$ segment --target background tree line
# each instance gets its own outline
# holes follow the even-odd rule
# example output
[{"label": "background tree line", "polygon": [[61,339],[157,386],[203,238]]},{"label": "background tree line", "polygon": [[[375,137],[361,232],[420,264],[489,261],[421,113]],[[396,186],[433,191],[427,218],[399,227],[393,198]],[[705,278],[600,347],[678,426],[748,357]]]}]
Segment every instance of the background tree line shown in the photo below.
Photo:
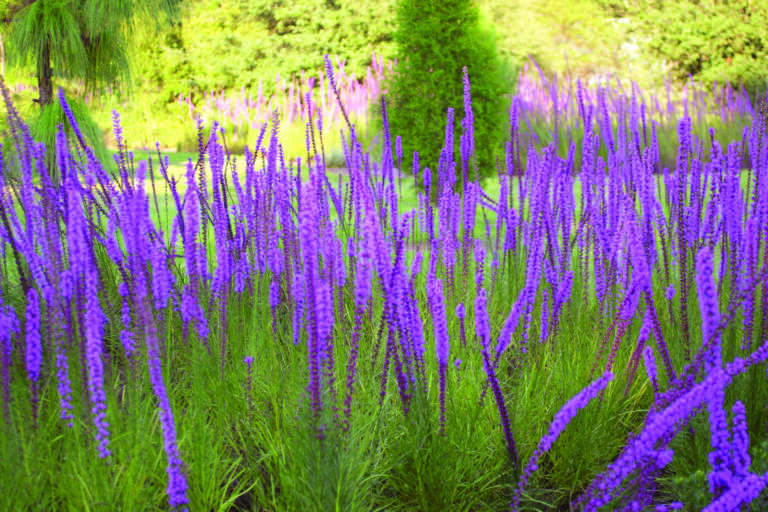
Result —
[{"label": "background tree line", "polygon": [[[659,85],[667,76],[681,82],[692,77],[707,87],[724,80],[743,85],[754,94],[768,87],[768,2],[753,0],[468,0],[193,0],[111,1],[99,0],[0,0],[0,58],[9,60],[5,81],[37,84],[39,95],[29,98],[28,112],[49,103],[56,85],[80,84],[76,89],[97,94],[110,88],[120,89],[123,100],[130,92],[143,106],[146,115],[168,116],[168,108],[181,92],[196,98],[208,91],[257,87],[261,79],[266,96],[275,90],[275,76],[283,77],[320,70],[324,53],[345,59],[347,72],[362,75],[374,52],[387,59],[420,60],[420,65],[438,58],[447,74],[420,75],[423,82],[433,84],[448,79],[457,84],[427,117],[444,116],[446,105],[455,105],[457,122],[463,115],[460,103],[460,69],[468,64],[478,116],[488,115],[501,104],[492,97],[510,91],[517,69],[532,56],[545,72],[604,78],[614,72],[645,85]],[[472,29],[455,39],[440,39],[452,30],[438,30],[445,19],[421,15],[429,5],[467,10]],[[53,110],[30,121],[51,135],[64,114]],[[479,82],[482,61],[494,78],[488,83]],[[393,119],[395,126],[425,126],[423,120],[403,122]],[[500,130],[484,131],[481,118],[479,133],[494,137]],[[432,24],[432,30],[415,30],[423,20]],[[411,88],[418,84],[419,76],[410,76]],[[417,110],[429,108],[425,102]]]},{"label": "background tree line", "polygon": [[[22,67],[12,71],[11,79],[30,78],[36,63],[28,57],[28,46],[14,45],[15,23],[25,11],[51,11],[63,6],[79,16],[81,41],[86,48],[96,26],[87,22],[98,20],[101,55],[109,48],[121,50],[130,62],[135,90],[170,102],[180,93],[198,93],[216,89],[255,87],[261,77],[267,92],[274,87],[271,78],[321,68],[324,53],[342,56],[351,72],[361,73],[374,51],[388,58],[395,58],[396,0],[207,0],[132,2],[53,0],[0,0],[3,46],[8,59],[25,52],[25,59],[15,59]],[[547,71],[556,73],[568,70],[586,75],[622,71],[640,81],[656,81],[669,73],[680,81],[692,76],[708,85],[726,79],[754,90],[765,85],[768,66],[768,3],[755,0],[524,0],[476,0],[482,16],[496,26],[499,52],[515,67],[531,56]],[[125,25],[126,11],[148,11],[155,4],[177,5],[159,31],[152,17],[137,17],[144,22]],[[91,73],[91,83],[121,82],[129,68],[121,58]],[[67,70],[82,71],[83,58],[74,51],[66,53]],[[61,29],[56,47],[74,49],[72,31]],[[122,29],[130,27],[130,39],[125,30],[108,29],[115,19]],[[70,29],[77,15],[58,21]],[[664,61],[666,66],[648,66],[650,61]],[[62,67],[54,67],[54,74],[66,74]]]}]

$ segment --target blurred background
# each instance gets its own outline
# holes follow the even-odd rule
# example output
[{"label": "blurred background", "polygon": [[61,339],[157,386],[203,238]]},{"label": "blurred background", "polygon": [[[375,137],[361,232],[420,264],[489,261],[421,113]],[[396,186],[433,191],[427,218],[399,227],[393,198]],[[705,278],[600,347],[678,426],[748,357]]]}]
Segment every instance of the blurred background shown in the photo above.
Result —
[{"label": "blurred background", "polygon": [[[0,55],[4,80],[20,113],[33,124],[40,115],[37,73],[42,49],[35,49],[34,27],[46,27],[54,45],[74,34],[51,28],[79,22],[85,47],[108,54],[114,45],[126,61],[116,73],[102,68],[103,76],[69,72],[71,56],[63,55],[52,63],[53,87],[62,87],[73,101],[80,100],[109,147],[115,148],[111,111],[120,111],[126,145],[135,148],[154,148],[156,142],[173,152],[197,150],[196,115],[208,123],[217,120],[228,129],[231,148],[240,153],[245,143],[253,144],[272,111],[279,110],[283,133],[296,134],[296,153],[303,147],[307,90],[331,122],[338,118],[324,78],[323,55],[331,55],[347,103],[358,123],[365,126],[363,138],[373,143],[379,131],[369,117],[397,64],[398,1],[392,0],[193,0],[165,2],[168,16],[153,24],[153,12],[133,12],[134,21],[113,30],[121,36],[117,42],[107,41],[109,33],[90,33],[78,16],[65,20],[61,12],[76,11],[75,3],[92,10],[82,16],[97,16],[99,7],[110,2],[58,0],[0,1]],[[662,91],[667,100],[676,98],[692,83],[705,92],[726,84],[755,96],[765,93],[768,76],[768,8],[764,0],[664,0],[479,0],[472,2],[479,13],[479,28],[495,45],[511,89],[542,80],[595,85],[621,79],[646,91]],[[339,157],[338,140],[329,140],[329,151]]]}]

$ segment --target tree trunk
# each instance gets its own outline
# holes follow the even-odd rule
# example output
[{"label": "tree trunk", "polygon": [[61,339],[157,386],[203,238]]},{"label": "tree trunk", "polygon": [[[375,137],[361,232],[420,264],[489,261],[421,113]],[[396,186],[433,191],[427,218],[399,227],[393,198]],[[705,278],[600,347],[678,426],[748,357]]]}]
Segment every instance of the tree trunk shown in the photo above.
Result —
[{"label": "tree trunk", "polygon": [[53,101],[53,92],[52,73],[50,53],[50,40],[45,45],[38,64],[37,75],[39,95],[39,102],[42,109]]}]

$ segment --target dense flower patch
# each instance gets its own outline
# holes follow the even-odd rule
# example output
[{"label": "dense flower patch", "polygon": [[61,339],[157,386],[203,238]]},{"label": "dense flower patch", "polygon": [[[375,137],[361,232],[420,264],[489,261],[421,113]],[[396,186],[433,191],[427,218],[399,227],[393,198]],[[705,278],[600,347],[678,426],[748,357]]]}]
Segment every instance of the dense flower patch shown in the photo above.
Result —
[{"label": "dense flower patch", "polygon": [[[765,432],[765,418],[750,419],[746,405],[765,396],[731,396],[732,383],[762,367],[758,389],[765,390],[764,362],[768,355],[768,299],[766,261],[768,233],[768,140],[765,118],[757,113],[741,137],[723,148],[711,132],[709,141],[694,136],[690,116],[678,119],[679,155],[673,170],[660,165],[657,126],[647,121],[641,96],[620,97],[610,105],[601,88],[591,96],[577,83],[575,120],[584,132],[579,153],[573,141],[562,156],[554,143],[539,148],[520,134],[522,100],[513,101],[507,159],[500,168],[497,188],[472,181],[474,141],[470,81],[465,75],[465,103],[459,162],[454,160],[453,111],[448,111],[445,149],[435,170],[415,165],[411,178],[399,171],[400,141],[385,130],[380,160],[365,153],[352,125],[343,137],[349,180],[331,183],[308,117],[306,157],[288,164],[280,144],[277,118],[245,154],[245,169],[238,169],[227,152],[223,132],[215,122],[206,138],[200,125],[199,159],[188,162],[182,183],[169,173],[166,160],[137,162],[122,144],[117,114],[114,123],[120,149],[115,174],[78,139],[68,141],[61,129],[55,149],[36,145],[5,94],[16,151],[3,153],[0,188],[2,399],[5,430],[49,429],[62,438],[88,432],[85,451],[109,468],[128,463],[113,452],[116,434],[131,429],[108,419],[148,401],[156,408],[164,448],[168,507],[181,510],[190,506],[188,478],[195,462],[180,442],[178,421],[198,407],[173,381],[192,368],[176,368],[178,353],[203,348],[195,364],[216,366],[222,380],[235,371],[247,376],[247,397],[242,400],[250,422],[256,412],[251,396],[266,362],[244,354],[254,343],[301,356],[304,367],[285,366],[284,373],[298,372],[305,386],[296,410],[296,428],[312,433],[305,446],[354,448],[350,436],[356,418],[373,403],[398,410],[406,429],[421,417],[434,418],[437,438],[452,439],[453,394],[469,394],[493,409],[501,451],[512,476],[501,493],[514,510],[525,507],[532,478],[579,411],[646,390],[645,410],[621,449],[578,492],[571,505],[578,510],[675,510],[686,505],[662,492],[667,469],[676,457],[675,439],[687,432],[710,439],[707,510],[735,510],[757,498],[768,477],[752,468],[749,432]],[[594,329],[591,352],[577,356],[592,363],[591,376],[573,398],[563,397],[536,449],[519,445],[526,421],[511,404],[520,371],[547,372],[541,355],[566,337],[580,308],[593,308],[602,325]],[[240,331],[244,308],[262,312],[266,336],[250,341]],[[147,375],[152,396],[126,397],[141,375]],[[402,208],[402,187],[412,179],[418,207]],[[59,423],[50,426],[42,413],[58,407]],[[46,169],[44,152],[56,152],[56,168]],[[694,418],[705,418],[710,431],[692,425]],[[169,191],[164,197],[156,191],[156,181]],[[44,389],[55,386],[58,403]],[[330,61],[327,82],[335,89]],[[473,367],[480,379],[468,380]]]}]

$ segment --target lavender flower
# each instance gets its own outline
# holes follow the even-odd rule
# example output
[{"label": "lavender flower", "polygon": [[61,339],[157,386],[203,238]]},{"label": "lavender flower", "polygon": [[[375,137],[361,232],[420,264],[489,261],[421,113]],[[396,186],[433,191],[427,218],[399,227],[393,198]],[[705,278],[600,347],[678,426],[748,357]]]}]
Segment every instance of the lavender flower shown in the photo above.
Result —
[{"label": "lavender flower", "polygon": [[475,300],[475,325],[477,338],[480,340],[483,351],[490,353],[490,340],[491,336],[490,331],[490,326],[486,303],[486,294],[485,290],[481,288]]},{"label": "lavender flower", "polygon": [[653,351],[652,347],[650,345],[646,345],[643,351],[643,359],[648,377],[651,382],[653,388],[656,396],[658,397],[660,391],[657,376],[657,369]]},{"label": "lavender flower", "polygon": [[55,357],[55,364],[57,371],[57,390],[59,395],[60,413],[60,418],[66,421],[69,428],[73,428],[73,423],[74,417],[72,413],[72,391],[69,373],[68,361],[62,328],[63,322],[62,314],[59,308],[53,308],[52,315],[52,329],[54,341]]},{"label": "lavender flower", "polygon": [[710,491],[713,495],[718,496],[732,485],[733,477],[730,465],[731,451],[730,434],[728,427],[724,406],[725,394],[723,387],[715,387],[711,390],[706,404],[709,415],[712,449],[709,455],[709,461],[712,466],[711,472],[707,475]]},{"label": "lavender flower", "polygon": [[135,343],[134,334],[132,330],[130,295],[128,285],[123,282],[118,285],[118,292],[122,298],[121,313],[121,318],[124,327],[120,333],[120,340],[124,350],[126,358],[130,361],[136,348]]},{"label": "lavender flower", "polygon": [[462,123],[464,130],[461,141],[462,173],[463,180],[462,185],[466,187],[468,180],[468,174],[469,160],[475,151],[474,142],[474,118],[471,99],[471,89],[466,65],[463,69],[464,97],[464,106],[465,116]]},{"label": "lavender flower", "polygon": [[321,398],[321,358],[324,351],[322,344],[320,325],[322,321],[317,318],[322,315],[319,311],[320,302],[323,298],[318,269],[319,264],[318,251],[319,221],[317,212],[316,193],[315,189],[310,184],[303,193],[303,200],[300,206],[300,229],[301,251],[304,264],[304,274],[308,303],[309,320],[308,325],[308,347],[310,380],[308,388],[315,417],[319,418],[322,407]]},{"label": "lavender flower", "polygon": [[696,384],[671,403],[662,411],[650,414],[642,432],[633,438],[619,457],[612,463],[605,472],[597,477],[582,496],[587,501],[585,510],[595,510],[610,503],[621,483],[639,468],[647,465],[649,460],[656,461],[657,443],[663,439],[669,439],[669,434],[681,426],[692,413],[708,400],[714,390],[721,389],[729,384],[734,374],[745,369],[744,360],[739,366],[730,371],[714,368],[701,383]]},{"label": "lavender flower", "polygon": [[152,287],[155,308],[159,310],[165,309],[168,305],[174,283],[173,276],[168,267],[165,247],[161,241],[155,244],[151,253],[152,275]]}]

